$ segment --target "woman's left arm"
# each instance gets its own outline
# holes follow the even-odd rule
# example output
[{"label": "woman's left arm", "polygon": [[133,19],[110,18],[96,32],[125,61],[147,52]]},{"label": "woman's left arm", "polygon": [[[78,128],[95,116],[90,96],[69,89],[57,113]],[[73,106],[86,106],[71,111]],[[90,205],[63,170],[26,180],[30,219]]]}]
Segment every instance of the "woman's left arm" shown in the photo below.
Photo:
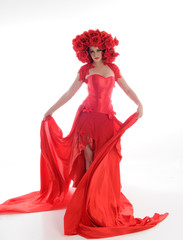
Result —
[{"label": "woman's left arm", "polygon": [[137,104],[138,108],[137,107],[138,118],[142,117],[143,113],[143,106],[142,104],[135,93],[126,82],[121,73],[120,72],[121,77],[119,78],[118,78],[117,82],[119,86],[120,86],[130,99],[134,101]]}]

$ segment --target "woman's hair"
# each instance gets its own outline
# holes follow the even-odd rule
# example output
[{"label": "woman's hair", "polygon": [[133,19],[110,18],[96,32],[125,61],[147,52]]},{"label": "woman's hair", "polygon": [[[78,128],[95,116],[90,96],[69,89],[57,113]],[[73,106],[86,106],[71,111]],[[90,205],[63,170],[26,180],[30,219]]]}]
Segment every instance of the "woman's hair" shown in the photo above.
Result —
[{"label": "woman's hair", "polygon": [[90,63],[93,61],[90,55],[89,51],[89,47],[93,46],[98,47],[101,51],[102,49],[103,61],[106,63],[112,63],[119,54],[120,53],[115,52],[114,47],[118,45],[120,43],[119,42],[116,37],[114,38],[113,39],[112,35],[107,33],[108,32],[102,31],[102,32],[97,29],[98,30],[89,30],[84,32],[80,35],[78,35],[72,40],[73,48],[74,49],[79,60],[84,63]]}]

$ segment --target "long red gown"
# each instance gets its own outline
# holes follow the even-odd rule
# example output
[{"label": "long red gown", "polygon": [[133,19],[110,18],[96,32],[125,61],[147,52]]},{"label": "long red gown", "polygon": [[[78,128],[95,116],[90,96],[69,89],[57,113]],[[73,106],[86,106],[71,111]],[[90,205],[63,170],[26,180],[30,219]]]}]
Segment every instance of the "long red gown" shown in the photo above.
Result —
[{"label": "long red gown", "polygon": [[[98,74],[89,75],[89,69],[95,67],[91,64],[86,64],[79,69],[80,79],[87,83],[88,87],[88,96],[80,106],[76,114],[71,131],[68,136],[64,138],[61,130],[52,116],[48,116],[41,123],[40,135],[41,139],[41,161],[40,165],[41,181],[40,191],[33,192],[22,196],[10,199],[0,205],[0,213],[15,212],[37,212],[63,208],[67,207],[64,218],[64,235],[71,235],[78,234],[87,238],[102,238],[125,234],[144,230],[152,227],[166,218],[169,213],[161,214],[155,213],[153,217],[135,218],[133,215],[133,206],[121,191],[120,173],[121,149],[120,140],[123,133],[137,121],[137,113],[132,114],[124,123],[120,122],[115,116],[111,101],[111,95],[115,82],[120,76],[118,67],[114,64],[107,64],[112,69],[114,76],[105,77]],[[88,143],[94,151],[94,158],[92,164],[86,172],[85,168],[85,162],[83,150]],[[70,184],[72,179],[76,191],[71,191]]]}]

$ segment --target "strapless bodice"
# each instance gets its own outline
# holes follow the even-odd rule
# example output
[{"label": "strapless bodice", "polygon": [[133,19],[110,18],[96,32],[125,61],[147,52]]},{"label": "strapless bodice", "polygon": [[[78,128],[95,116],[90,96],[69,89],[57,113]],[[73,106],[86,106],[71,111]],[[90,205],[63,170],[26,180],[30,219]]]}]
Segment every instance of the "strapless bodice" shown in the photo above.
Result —
[{"label": "strapless bodice", "polygon": [[115,80],[114,76],[104,77],[102,75],[96,74],[92,74],[94,75],[90,75],[87,79],[88,81],[87,86],[88,84],[88,97],[84,100],[83,105],[84,103],[84,111],[92,111],[97,112],[106,113],[110,115],[114,113],[112,104],[111,99],[113,89],[115,82]]}]

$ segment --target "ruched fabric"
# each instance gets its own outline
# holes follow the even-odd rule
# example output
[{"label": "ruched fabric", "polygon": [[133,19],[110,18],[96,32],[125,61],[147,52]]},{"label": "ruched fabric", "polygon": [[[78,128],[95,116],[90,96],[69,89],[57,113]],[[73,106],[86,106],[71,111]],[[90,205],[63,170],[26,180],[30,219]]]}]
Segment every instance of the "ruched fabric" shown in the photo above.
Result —
[{"label": "ruched fabric", "polygon": [[[111,101],[112,92],[117,75],[114,71],[115,76],[104,77],[98,74],[93,74],[86,79],[86,74],[88,70],[85,69],[85,75],[83,70],[80,71],[82,76],[80,80],[85,81],[88,85],[88,96],[79,107],[77,112],[70,132],[68,136],[64,137],[61,129],[52,116],[48,116],[41,123],[40,135],[41,139],[41,156],[40,160],[41,186],[39,191],[34,192],[18,197],[11,199],[0,205],[0,213],[15,212],[35,212],[66,208],[64,219],[64,235],[73,235],[78,234],[87,238],[102,238],[125,234],[144,230],[152,227],[166,218],[169,213],[160,214],[156,213],[151,217],[147,216],[143,218],[135,218],[133,214],[133,206],[121,191],[120,170],[120,162],[122,158],[120,140],[125,131],[137,121],[137,113],[132,114],[125,122],[121,122],[116,118]],[[94,153],[93,161],[87,172],[85,168],[84,149],[89,143]],[[70,187],[71,181],[75,190]]]}]

